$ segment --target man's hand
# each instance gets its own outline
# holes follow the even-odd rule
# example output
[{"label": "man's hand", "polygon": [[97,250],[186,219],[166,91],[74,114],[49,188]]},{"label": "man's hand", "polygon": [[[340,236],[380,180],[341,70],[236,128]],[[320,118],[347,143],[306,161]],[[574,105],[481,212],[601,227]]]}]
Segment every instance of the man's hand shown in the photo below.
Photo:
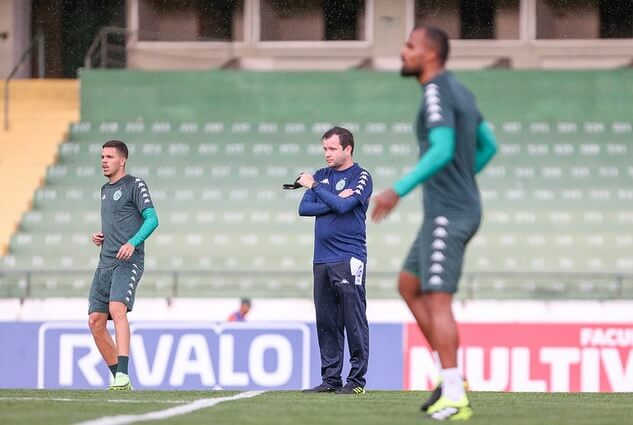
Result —
[{"label": "man's hand", "polygon": [[310,189],[313,183],[314,183],[314,179],[312,175],[307,173],[302,173],[299,178],[298,181],[301,185],[307,189]]},{"label": "man's hand", "polygon": [[135,247],[129,242],[121,246],[116,256],[118,260],[126,261],[130,259],[135,249]]},{"label": "man's hand", "polygon": [[375,196],[373,198],[374,207],[371,215],[374,222],[379,222],[387,217],[391,211],[395,208],[398,203],[400,199],[399,195],[392,189],[387,189]]},{"label": "man's hand", "polygon": [[104,238],[104,236],[102,232],[98,232],[94,234],[91,237],[92,242],[97,246],[101,246],[103,242]]},{"label": "man's hand", "polygon": [[352,196],[354,192],[353,191],[353,190],[348,188],[339,193],[338,196],[342,198],[346,198]]}]

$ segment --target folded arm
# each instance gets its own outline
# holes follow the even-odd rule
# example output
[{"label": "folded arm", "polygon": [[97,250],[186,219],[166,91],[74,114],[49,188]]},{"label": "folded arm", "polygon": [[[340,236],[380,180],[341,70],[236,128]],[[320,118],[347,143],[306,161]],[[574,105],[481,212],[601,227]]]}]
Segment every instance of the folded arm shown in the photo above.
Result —
[{"label": "folded arm", "polygon": [[329,206],[322,202],[315,196],[314,192],[310,190],[306,190],[302,199],[299,205],[299,209],[298,211],[300,216],[319,216],[331,213],[332,211]]},{"label": "folded arm", "polygon": [[360,199],[353,195],[345,198],[340,197],[336,194],[330,192],[325,188],[318,184],[312,191],[328,208],[330,211],[340,215],[348,212],[360,204]]}]

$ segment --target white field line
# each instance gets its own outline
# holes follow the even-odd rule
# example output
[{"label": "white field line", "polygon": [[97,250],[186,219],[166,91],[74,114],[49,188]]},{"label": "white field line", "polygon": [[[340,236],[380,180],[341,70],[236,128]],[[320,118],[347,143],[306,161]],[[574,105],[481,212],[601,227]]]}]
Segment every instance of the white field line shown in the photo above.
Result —
[{"label": "white field line", "polygon": [[108,416],[82,422],[75,425],[124,425],[146,421],[161,420],[190,413],[202,409],[214,406],[225,401],[231,401],[248,398],[252,398],[265,392],[266,391],[247,391],[233,396],[227,397],[200,399],[185,405],[177,406],[162,410],[136,415],[128,415]]},{"label": "white field line", "polygon": [[109,403],[131,403],[129,404],[138,403],[175,404],[184,404],[190,402],[190,400],[140,400],[118,399],[87,398],[59,398],[37,397],[21,397],[0,397],[0,401],[45,401],[68,402],[90,402],[92,401],[102,403],[104,402]]}]

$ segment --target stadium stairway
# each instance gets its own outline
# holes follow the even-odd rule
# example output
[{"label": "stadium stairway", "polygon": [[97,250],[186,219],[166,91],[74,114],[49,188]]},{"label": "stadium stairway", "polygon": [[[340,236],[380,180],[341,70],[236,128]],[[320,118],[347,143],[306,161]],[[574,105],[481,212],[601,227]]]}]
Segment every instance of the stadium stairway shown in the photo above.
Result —
[{"label": "stadium stairway", "polygon": [[[2,147],[2,154],[0,158],[0,190],[3,206],[0,210],[0,255],[7,254],[10,235],[15,232],[23,213],[32,207],[33,194],[38,187],[43,184],[47,168],[55,162],[59,144],[67,131],[69,123],[79,118],[79,82],[75,80],[18,80],[10,82],[9,125],[8,131],[2,130],[0,138]],[[0,106],[4,111],[4,99],[0,99]]]}]

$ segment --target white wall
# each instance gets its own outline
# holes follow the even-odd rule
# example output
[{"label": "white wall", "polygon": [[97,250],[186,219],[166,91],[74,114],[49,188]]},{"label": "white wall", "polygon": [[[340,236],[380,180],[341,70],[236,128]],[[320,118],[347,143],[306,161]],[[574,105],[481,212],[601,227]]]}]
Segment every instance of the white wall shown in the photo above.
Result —
[{"label": "white wall", "polygon": [[[6,78],[11,70],[17,62],[23,51],[27,48],[30,41],[30,34],[31,8],[30,1],[22,0],[0,0],[0,33],[8,33],[8,38],[4,39],[0,39],[0,79]],[[30,75],[30,61],[27,61],[20,69],[16,77],[26,77]]]},{"label": "white wall", "polygon": [[13,24],[12,20],[13,14],[13,0],[0,0],[0,34],[5,32],[9,34],[9,38],[5,39],[0,39],[0,76],[3,80],[10,71],[13,61],[13,50],[11,47],[13,35]]}]

